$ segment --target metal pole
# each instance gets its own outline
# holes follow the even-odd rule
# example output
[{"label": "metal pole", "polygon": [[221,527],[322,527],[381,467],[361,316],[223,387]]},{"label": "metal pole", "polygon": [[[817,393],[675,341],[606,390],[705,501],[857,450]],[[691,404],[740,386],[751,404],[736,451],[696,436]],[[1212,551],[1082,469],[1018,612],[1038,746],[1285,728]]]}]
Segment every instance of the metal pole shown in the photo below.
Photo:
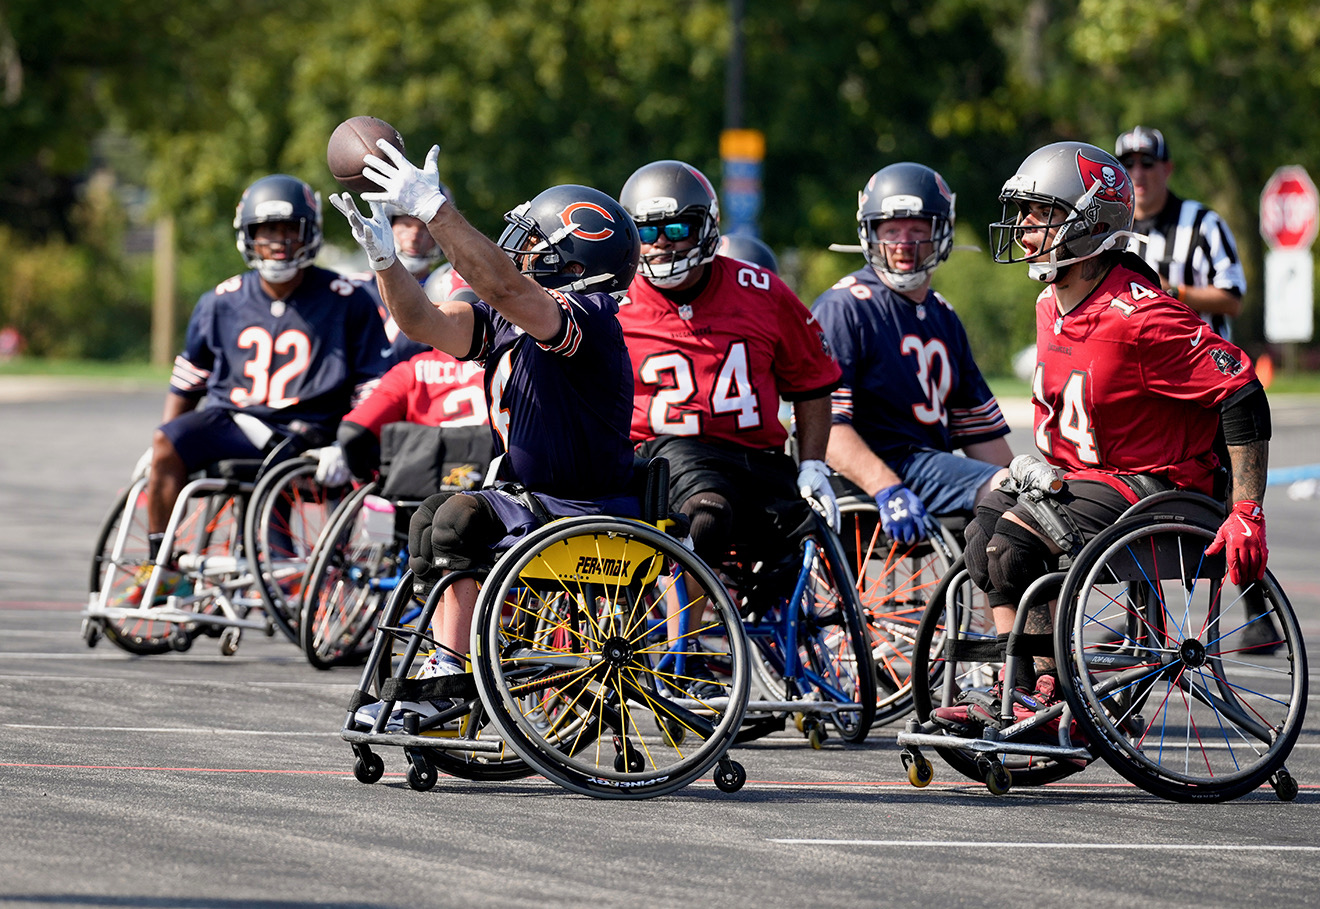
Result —
[{"label": "metal pole", "polygon": [[726,74],[725,99],[725,129],[737,129],[743,127],[743,65],[744,43],[743,20],[746,0],[729,0],[731,27],[731,42]]},{"label": "metal pole", "polygon": [[174,221],[172,215],[164,215],[155,222],[153,260],[153,300],[151,334],[151,363],[164,366],[172,362],[175,354],[175,276]]}]

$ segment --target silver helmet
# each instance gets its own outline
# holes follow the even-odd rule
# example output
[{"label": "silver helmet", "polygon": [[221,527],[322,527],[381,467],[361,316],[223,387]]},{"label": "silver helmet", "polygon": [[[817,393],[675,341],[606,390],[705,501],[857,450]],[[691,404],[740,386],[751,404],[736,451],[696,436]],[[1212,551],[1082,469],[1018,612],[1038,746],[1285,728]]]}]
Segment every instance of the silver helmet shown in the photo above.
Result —
[{"label": "silver helmet", "polygon": [[[867,261],[895,289],[901,292],[917,289],[926,282],[936,267],[948,257],[953,245],[956,197],[941,176],[931,168],[913,162],[902,162],[887,166],[873,174],[858,196],[858,235]],[[892,267],[879,236],[882,223],[892,219],[919,219],[929,221],[931,230],[930,253],[919,258],[913,270],[900,270]]]},{"label": "silver helmet", "polygon": [[[1116,158],[1096,146],[1074,141],[1050,144],[1030,154],[1001,188],[1002,220],[989,226],[994,262],[1005,264],[1028,262],[1030,277],[1048,283],[1058,279],[1060,268],[1093,257],[1116,247],[1131,234],[1134,214],[1132,185],[1129,175]],[[1053,240],[1046,248],[1023,247],[1024,234],[1054,227]],[[1023,223],[1032,203],[1050,207],[1045,221],[1032,224]]]},{"label": "silver helmet", "polygon": [[712,261],[717,253],[719,213],[718,197],[710,181],[696,168],[678,160],[659,160],[641,167],[629,177],[620,193],[619,201],[638,226],[654,227],[669,222],[688,222],[696,237],[696,244],[679,258],[669,249],[655,249],[641,259],[640,272],[655,286],[663,288],[674,287],[682,283],[693,269]]}]

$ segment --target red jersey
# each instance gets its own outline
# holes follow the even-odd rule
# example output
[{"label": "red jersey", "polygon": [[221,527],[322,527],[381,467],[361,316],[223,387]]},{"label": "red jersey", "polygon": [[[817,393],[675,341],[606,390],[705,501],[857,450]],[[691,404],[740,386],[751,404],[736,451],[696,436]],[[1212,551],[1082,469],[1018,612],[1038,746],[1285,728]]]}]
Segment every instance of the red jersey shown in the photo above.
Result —
[{"label": "red jersey", "polygon": [[345,416],[344,420],[366,427],[379,437],[384,424],[404,421],[432,426],[460,426],[485,424],[489,421],[483,388],[484,370],[474,362],[461,362],[438,350],[429,349],[393,367],[384,375],[371,395]]},{"label": "red jersey", "polygon": [[[1211,450],[1219,423],[1218,405],[1256,377],[1250,361],[1240,349],[1216,335],[1194,311],[1170,297],[1140,273],[1119,264],[1083,302],[1066,315],[1059,315],[1053,286],[1042,292],[1037,301],[1037,364],[1033,381],[1036,445],[1050,462],[1097,480],[1094,470],[1108,475],[1142,473],[1158,475],[1181,487],[1209,494],[1218,460]],[[1115,488],[1128,488],[1115,480]]]},{"label": "red jersey", "polygon": [[724,440],[755,449],[782,448],[788,434],[778,416],[780,397],[790,401],[827,395],[838,385],[841,375],[817,323],[796,295],[772,272],[738,260],[717,256],[707,267],[712,271],[705,287],[689,305],[678,305],[638,274],[619,312],[634,370],[634,401],[631,434],[635,443],[663,435],[690,436]]}]

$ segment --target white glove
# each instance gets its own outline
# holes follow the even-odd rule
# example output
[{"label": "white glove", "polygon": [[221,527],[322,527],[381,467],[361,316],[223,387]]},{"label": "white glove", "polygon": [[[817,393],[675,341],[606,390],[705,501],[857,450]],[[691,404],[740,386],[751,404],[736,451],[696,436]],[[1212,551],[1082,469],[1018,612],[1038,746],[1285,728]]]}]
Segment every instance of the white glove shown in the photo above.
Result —
[{"label": "white glove", "polygon": [[364,218],[351,196],[347,193],[329,195],[330,202],[347,218],[354,238],[367,254],[370,266],[375,272],[388,268],[395,260],[395,244],[390,222],[379,202],[370,202],[371,218]]},{"label": "white glove", "polygon": [[345,485],[351,476],[341,447],[336,444],[319,449],[318,465],[315,475],[315,481],[327,487],[336,487]]},{"label": "white glove", "polygon": [[809,459],[801,461],[799,467],[798,482],[800,493],[826,520],[837,534],[841,529],[841,520],[837,501],[829,481],[829,470],[823,461]]},{"label": "white glove", "polygon": [[446,197],[440,190],[438,171],[439,145],[433,146],[427,156],[424,169],[420,170],[410,163],[403,153],[381,138],[376,144],[391,161],[375,155],[365,156],[362,175],[381,186],[382,192],[361,193],[363,200],[370,202],[390,203],[424,222],[430,222],[446,201]]},{"label": "white glove", "polygon": [[146,476],[152,464],[153,458],[153,448],[149,447],[139,459],[134,468],[130,480],[130,484],[135,482],[142,477]]}]

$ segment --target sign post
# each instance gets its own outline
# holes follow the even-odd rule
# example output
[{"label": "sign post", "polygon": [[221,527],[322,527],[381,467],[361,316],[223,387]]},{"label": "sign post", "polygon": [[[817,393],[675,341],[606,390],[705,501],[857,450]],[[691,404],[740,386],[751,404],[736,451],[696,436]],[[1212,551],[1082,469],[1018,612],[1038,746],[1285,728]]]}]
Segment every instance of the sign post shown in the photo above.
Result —
[{"label": "sign post", "polygon": [[[1266,340],[1273,343],[1309,342],[1313,336],[1313,261],[1310,249],[1320,229],[1320,194],[1303,166],[1292,165],[1278,168],[1266,183],[1261,195],[1260,215],[1261,235],[1269,247],[1265,260],[1265,312],[1264,329]],[[1287,360],[1295,360],[1295,350],[1289,348]]]}]

